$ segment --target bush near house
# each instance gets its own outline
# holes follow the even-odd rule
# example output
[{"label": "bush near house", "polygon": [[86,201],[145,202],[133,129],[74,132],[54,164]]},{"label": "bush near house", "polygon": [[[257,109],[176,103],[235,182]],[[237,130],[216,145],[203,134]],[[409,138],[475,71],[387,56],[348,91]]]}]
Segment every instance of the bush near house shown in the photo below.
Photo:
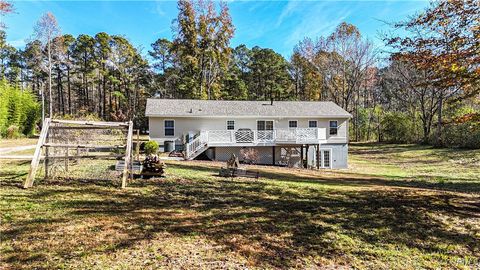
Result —
[{"label": "bush near house", "polygon": [[145,142],[144,149],[146,154],[148,155],[152,154],[156,154],[158,152],[159,146],[157,142],[155,141],[150,141],[146,143]]}]

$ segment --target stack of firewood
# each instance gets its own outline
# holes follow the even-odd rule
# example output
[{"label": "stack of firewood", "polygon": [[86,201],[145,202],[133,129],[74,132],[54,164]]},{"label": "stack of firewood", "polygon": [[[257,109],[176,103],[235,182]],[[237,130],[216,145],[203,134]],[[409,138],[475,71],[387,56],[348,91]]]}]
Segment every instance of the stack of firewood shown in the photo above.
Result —
[{"label": "stack of firewood", "polygon": [[161,161],[157,155],[148,155],[143,162],[143,169],[142,173],[145,174],[154,174],[160,176],[164,175],[164,168],[166,167],[163,161]]}]

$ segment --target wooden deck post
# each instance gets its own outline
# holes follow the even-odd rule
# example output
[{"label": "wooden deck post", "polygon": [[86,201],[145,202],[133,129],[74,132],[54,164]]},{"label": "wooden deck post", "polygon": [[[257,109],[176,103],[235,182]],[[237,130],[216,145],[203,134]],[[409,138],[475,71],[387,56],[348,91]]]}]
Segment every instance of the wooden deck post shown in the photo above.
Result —
[{"label": "wooden deck post", "polygon": [[301,168],[304,168],[304,146],[302,143],[300,147],[301,149],[300,157],[301,164]]},{"label": "wooden deck post", "polygon": [[309,156],[308,155],[310,145],[308,144],[306,144],[305,159],[306,163],[305,161],[306,166],[304,167],[309,168],[308,165]]},{"label": "wooden deck post", "polygon": [[316,159],[317,163],[316,161],[317,164],[316,165],[317,169],[320,169],[320,163],[321,161],[320,152],[321,154],[320,149],[320,144],[319,144],[317,145],[316,146]]},{"label": "wooden deck post", "polygon": [[23,187],[26,188],[32,187],[37,169],[39,164],[41,152],[41,150],[45,141],[48,131],[50,124],[51,119],[47,117],[44,121],[38,142],[33,156],[28,174]]},{"label": "wooden deck post", "polygon": [[276,153],[275,152],[275,146],[272,146],[272,165],[275,165],[276,162],[275,157]]},{"label": "wooden deck post", "polygon": [[126,188],[127,183],[127,179],[129,175],[129,173],[128,168],[130,164],[132,145],[133,125],[133,121],[129,121],[129,126],[127,136],[127,141],[125,159],[124,163],[125,165],[123,170],[122,181],[122,188]]}]

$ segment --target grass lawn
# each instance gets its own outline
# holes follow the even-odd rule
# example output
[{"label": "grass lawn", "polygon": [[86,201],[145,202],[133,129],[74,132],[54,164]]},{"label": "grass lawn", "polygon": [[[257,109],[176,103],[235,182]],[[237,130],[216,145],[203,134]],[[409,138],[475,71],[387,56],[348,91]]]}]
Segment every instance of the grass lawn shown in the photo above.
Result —
[{"label": "grass lawn", "polygon": [[258,166],[262,176],[260,180],[239,178],[227,179],[215,176],[221,163],[205,162],[168,162],[167,178],[133,181],[126,190],[120,190],[116,173],[106,170],[113,163],[104,161],[85,161],[79,166],[72,166],[68,176],[82,175],[82,179],[63,179],[37,180],[32,189],[24,190],[20,188],[28,170],[28,162],[0,160],[0,208],[1,218],[0,269],[40,268],[93,269],[146,269],[167,268],[182,269],[243,268],[358,269],[480,269],[480,151],[451,150],[412,145],[352,144],[350,151],[350,170],[315,171]]}]

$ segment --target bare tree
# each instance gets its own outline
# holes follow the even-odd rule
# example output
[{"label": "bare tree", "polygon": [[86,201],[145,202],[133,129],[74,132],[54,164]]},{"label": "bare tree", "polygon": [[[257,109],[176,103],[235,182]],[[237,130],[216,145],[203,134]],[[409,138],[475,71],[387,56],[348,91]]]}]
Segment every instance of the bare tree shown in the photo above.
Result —
[{"label": "bare tree", "polygon": [[338,104],[346,110],[353,113],[354,117],[353,127],[355,132],[355,139],[359,140],[358,124],[359,104],[361,98],[366,96],[361,94],[366,92],[364,88],[368,85],[373,85],[365,81],[370,78],[369,74],[376,63],[377,56],[372,44],[369,40],[362,38],[359,29],[353,25],[346,23],[341,23],[332,34],[325,38],[321,37],[315,41],[307,38],[300,42],[295,48],[294,53],[306,60],[316,69],[316,74],[312,77],[311,81],[315,81],[321,78],[322,82],[316,87],[322,87],[318,91],[322,99],[331,100]]},{"label": "bare tree", "polygon": [[40,18],[36,25],[34,29],[35,37],[41,42],[43,47],[46,49],[48,58],[47,59],[48,78],[49,82],[48,84],[49,90],[49,116],[52,117],[53,110],[52,107],[53,102],[52,95],[52,48],[52,44],[53,40],[59,37],[61,33],[59,26],[55,17],[51,12],[47,12]]}]

